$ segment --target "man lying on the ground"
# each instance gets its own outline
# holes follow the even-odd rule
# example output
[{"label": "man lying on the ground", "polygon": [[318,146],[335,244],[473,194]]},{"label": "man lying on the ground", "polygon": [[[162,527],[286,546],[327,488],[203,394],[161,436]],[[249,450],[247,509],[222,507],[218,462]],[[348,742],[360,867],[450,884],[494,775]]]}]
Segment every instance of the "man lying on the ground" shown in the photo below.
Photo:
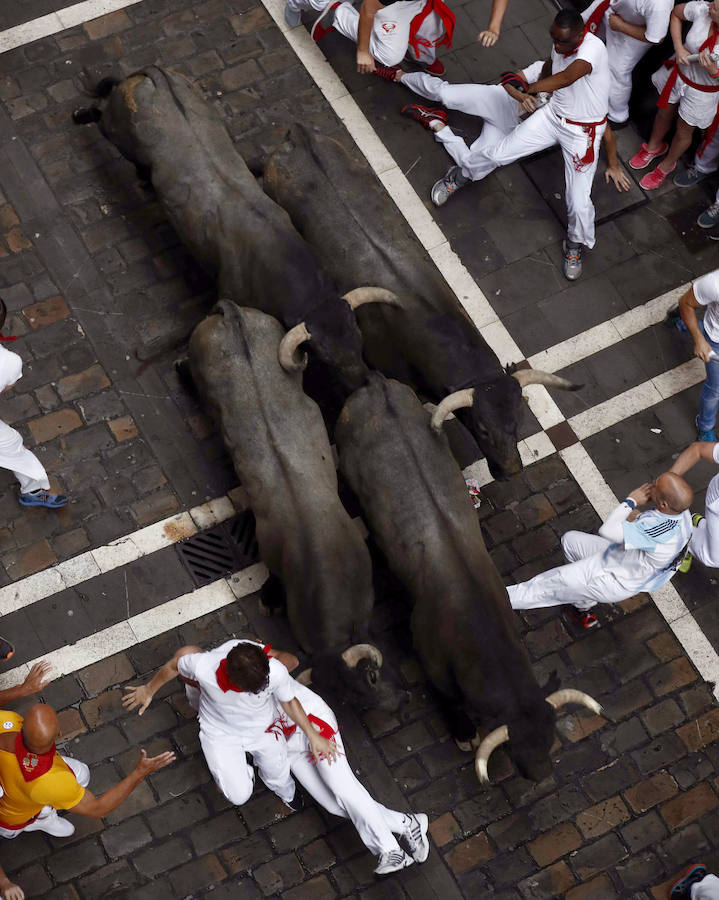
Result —
[{"label": "man lying on the ground", "polygon": [[[656,590],[671,579],[683,559],[692,534],[691,518],[687,511],[693,499],[692,489],[680,476],[670,471],[632,491],[604,522],[597,535],[571,531],[562,536],[562,548],[568,563],[540,574],[526,582],[507,587],[511,606],[515,609],[530,609],[570,604],[576,607],[572,618],[585,629],[597,626],[597,618],[588,610],[598,603],[618,603],[643,591]],[[655,508],[636,515],[636,509],[652,501]]]},{"label": "man lying on the ground", "polygon": [[[609,89],[609,72],[606,47],[595,35],[584,33],[584,23],[579,13],[564,9],[556,16],[550,30],[554,46],[549,60],[536,62],[523,71],[503,75],[503,86],[450,85],[422,74],[402,74],[398,79],[419,94],[485,119],[482,134],[470,147],[447,126],[437,129],[435,135],[457,164],[432,189],[432,200],[437,205],[443,204],[462,185],[483,179],[497,167],[559,144],[564,159],[568,228],[564,249],[563,274],[570,280],[578,279],[582,269],[581,255],[583,246],[593,247],[595,242],[594,207],[591,200],[591,188],[598,160],[599,145],[605,131]],[[446,114],[443,110],[430,110],[431,117],[445,126]],[[538,110],[536,95],[549,93],[552,97]],[[388,80],[398,80],[395,72],[381,73]],[[520,111],[533,114],[520,121]]]},{"label": "man lying on the ground", "polygon": [[[288,670],[298,666],[297,658],[252,640],[233,640],[205,654],[195,647],[181,647],[175,655],[145,687],[129,688],[123,703],[127,709],[137,708],[141,716],[157,690],[178,674],[185,683],[188,701],[198,711],[201,747],[219,790],[232,802],[239,805],[247,801],[252,793],[255,775],[245,758],[250,751],[263,781],[294,811],[304,806],[290,771],[326,810],[351,820],[364,843],[379,859],[375,874],[388,874],[424,860],[428,856],[427,817],[398,813],[377,803],[355,777],[345,758],[335,715],[319,696],[290,677]],[[394,833],[404,836],[412,855],[408,856],[397,843]]]},{"label": "man lying on the ground", "polygon": [[[707,489],[705,503],[705,516],[698,513],[692,514],[692,523],[694,527],[688,551],[679,567],[681,574],[689,571],[694,555],[706,566],[719,569],[719,473],[712,478]],[[719,463],[719,442],[694,442],[678,456],[669,471],[681,476],[690,470],[700,460]]]},{"label": "man lying on the ground", "polygon": [[87,789],[90,777],[90,769],[78,760],[62,756],[56,750],[56,739],[61,736],[57,715],[52,707],[36,703],[23,718],[14,712],[0,709],[0,781],[3,791],[0,801],[0,838],[13,839],[23,832],[43,831],[56,837],[68,837],[74,833],[75,825],[58,815],[58,810],[68,810],[93,818],[103,818],[118,807],[149,774],[168,765],[175,759],[175,754],[168,751],[150,759],[143,750],[136,766],[128,776],[98,797]]}]

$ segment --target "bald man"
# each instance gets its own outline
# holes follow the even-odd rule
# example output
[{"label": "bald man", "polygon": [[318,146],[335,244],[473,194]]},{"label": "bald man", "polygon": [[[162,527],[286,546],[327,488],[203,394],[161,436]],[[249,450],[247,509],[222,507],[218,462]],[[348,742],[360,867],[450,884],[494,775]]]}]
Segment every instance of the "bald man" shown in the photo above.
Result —
[{"label": "bald man", "polygon": [[87,789],[91,772],[83,762],[57,754],[55,742],[61,735],[56,711],[43,703],[30,708],[24,718],[13,712],[0,709],[0,781],[3,791],[0,801],[0,836],[11,840],[22,832],[42,831],[57,837],[68,837],[75,832],[74,824],[58,816],[57,810],[69,810],[93,818],[103,818],[119,806],[149,774],[166,766],[174,760],[174,753],[167,752],[149,759],[143,749],[134,771],[98,798]]},{"label": "bald man", "polygon": [[[510,602],[514,609],[528,609],[567,604],[574,605],[573,619],[584,629],[598,625],[597,618],[588,610],[598,603],[618,603],[640,592],[656,590],[671,579],[683,558],[692,534],[692,523],[688,509],[693,499],[693,491],[684,479],[672,472],[667,472],[636,489],[612,512],[595,535],[570,530],[562,537],[562,547],[568,564],[540,574],[526,582],[508,587]],[[637,512],[638,508],[651,502],[654,508],[642,513]]]}]

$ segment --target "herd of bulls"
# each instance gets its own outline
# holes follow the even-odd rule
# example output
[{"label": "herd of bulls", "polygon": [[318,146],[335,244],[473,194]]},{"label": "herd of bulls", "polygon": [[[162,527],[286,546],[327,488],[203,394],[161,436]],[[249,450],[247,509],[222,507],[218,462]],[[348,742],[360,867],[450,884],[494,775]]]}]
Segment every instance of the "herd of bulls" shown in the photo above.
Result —
[{"label": "herd of bulls", "polygon": [[[477,517],[441,423],[455,410],[454,429],[466,429],[496,478],[505,478],[521,470],[516,437],[522,387],[530,382],[574,390],[568,381],[532,370],[507,373],[412,236],[389,198],[337,141],[295,125],[259,171],[250,172],[214,109],[185,77],[153,66],[121,80],[103,79],[96,88],[97,105],[74,112],[77,124],[95,123],[152,187],[180,238],[217,280],[220,303],[193,331],[188,352],[189,369],[197,389],[215,415],[254,514],[261,557],[283,594],[293,634],[312,662],[304,677],[360,706],[396,709],[402,696],[383,664],[380,651],[367,642],[373,599],[372,561],[360,532],[341,504],[328,429],[338,449],[340,472],[359,498],[370,534],[414,602],[411,622],[414,647],[441,700],[453,736],[462,750],[477,747],[476,772],[485,781],[490,751],[504,741],[521,774],[538,781],[550,773],[556,708],[571,701],[600,709],[587,694],[536,683],[527,653],[516,632],[506,589],[485,547]],[[495,729],[479,743],[475,722]],[[438,404],[431,418],[418,398]]]}]

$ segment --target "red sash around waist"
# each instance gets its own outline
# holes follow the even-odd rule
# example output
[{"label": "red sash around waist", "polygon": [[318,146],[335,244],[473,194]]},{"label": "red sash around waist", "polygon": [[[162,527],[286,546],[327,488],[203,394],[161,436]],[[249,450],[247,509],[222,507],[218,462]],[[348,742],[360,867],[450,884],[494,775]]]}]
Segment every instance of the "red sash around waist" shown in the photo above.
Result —
[{"label": "red sash around waist", "polygon": [[588,135],[588,146],[584,156],[580,158],[577,153],[572,155],[575,171],[579,171],[584,167],[593,163],[595,158],[594,147],[594,143],[596,135],[596,129],[605,123],[608,117],[604,116],[602,120],[595,122],[582,122],[564,118],[564,121],[568,124],[580,126],[584,132]]},{"label": "red sash around waist", "polygon": [[[442,0],[427,0],[423,10],[412,19],[410,26],[409,44],[413,49],[418,58],[420,54],[420,47],[440,46],[444,44],[451,48],[456,16]],[[418,31],[425,20],[432,12],[436,12],[442,21],[444,28],[444,34],[438,39],[431,41],[418,35]]]},{"label": "red sash around waist", "polygon": [[[669,59],[664,62],[664,67],[672,70],[657,103],[658,108],[666,108],[669,103],[669,98],[678,78],[691,87],[703,92],[715,92],[719,90],[719,85],[708,85],[695,82],[688,78],[682,71],[675,59]],[[712,52],[719,36],[719,31],[712,31],[699,49],[699,53],[706,49]]]}]

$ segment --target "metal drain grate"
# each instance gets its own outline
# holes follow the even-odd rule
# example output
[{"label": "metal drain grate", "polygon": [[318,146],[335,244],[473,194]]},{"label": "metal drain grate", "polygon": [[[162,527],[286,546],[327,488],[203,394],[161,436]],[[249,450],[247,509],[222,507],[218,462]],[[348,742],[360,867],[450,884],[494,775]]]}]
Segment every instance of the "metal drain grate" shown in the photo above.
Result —
[{"label": "metal drain grate", "polygon": [[181,560],[188,571],[197,587],[203,586],[229,574],[240,570],[259,561],[259,555],[255,532],[255,519],[251,511],[247,510],[228,521],[184,540],[175,545]]}]

